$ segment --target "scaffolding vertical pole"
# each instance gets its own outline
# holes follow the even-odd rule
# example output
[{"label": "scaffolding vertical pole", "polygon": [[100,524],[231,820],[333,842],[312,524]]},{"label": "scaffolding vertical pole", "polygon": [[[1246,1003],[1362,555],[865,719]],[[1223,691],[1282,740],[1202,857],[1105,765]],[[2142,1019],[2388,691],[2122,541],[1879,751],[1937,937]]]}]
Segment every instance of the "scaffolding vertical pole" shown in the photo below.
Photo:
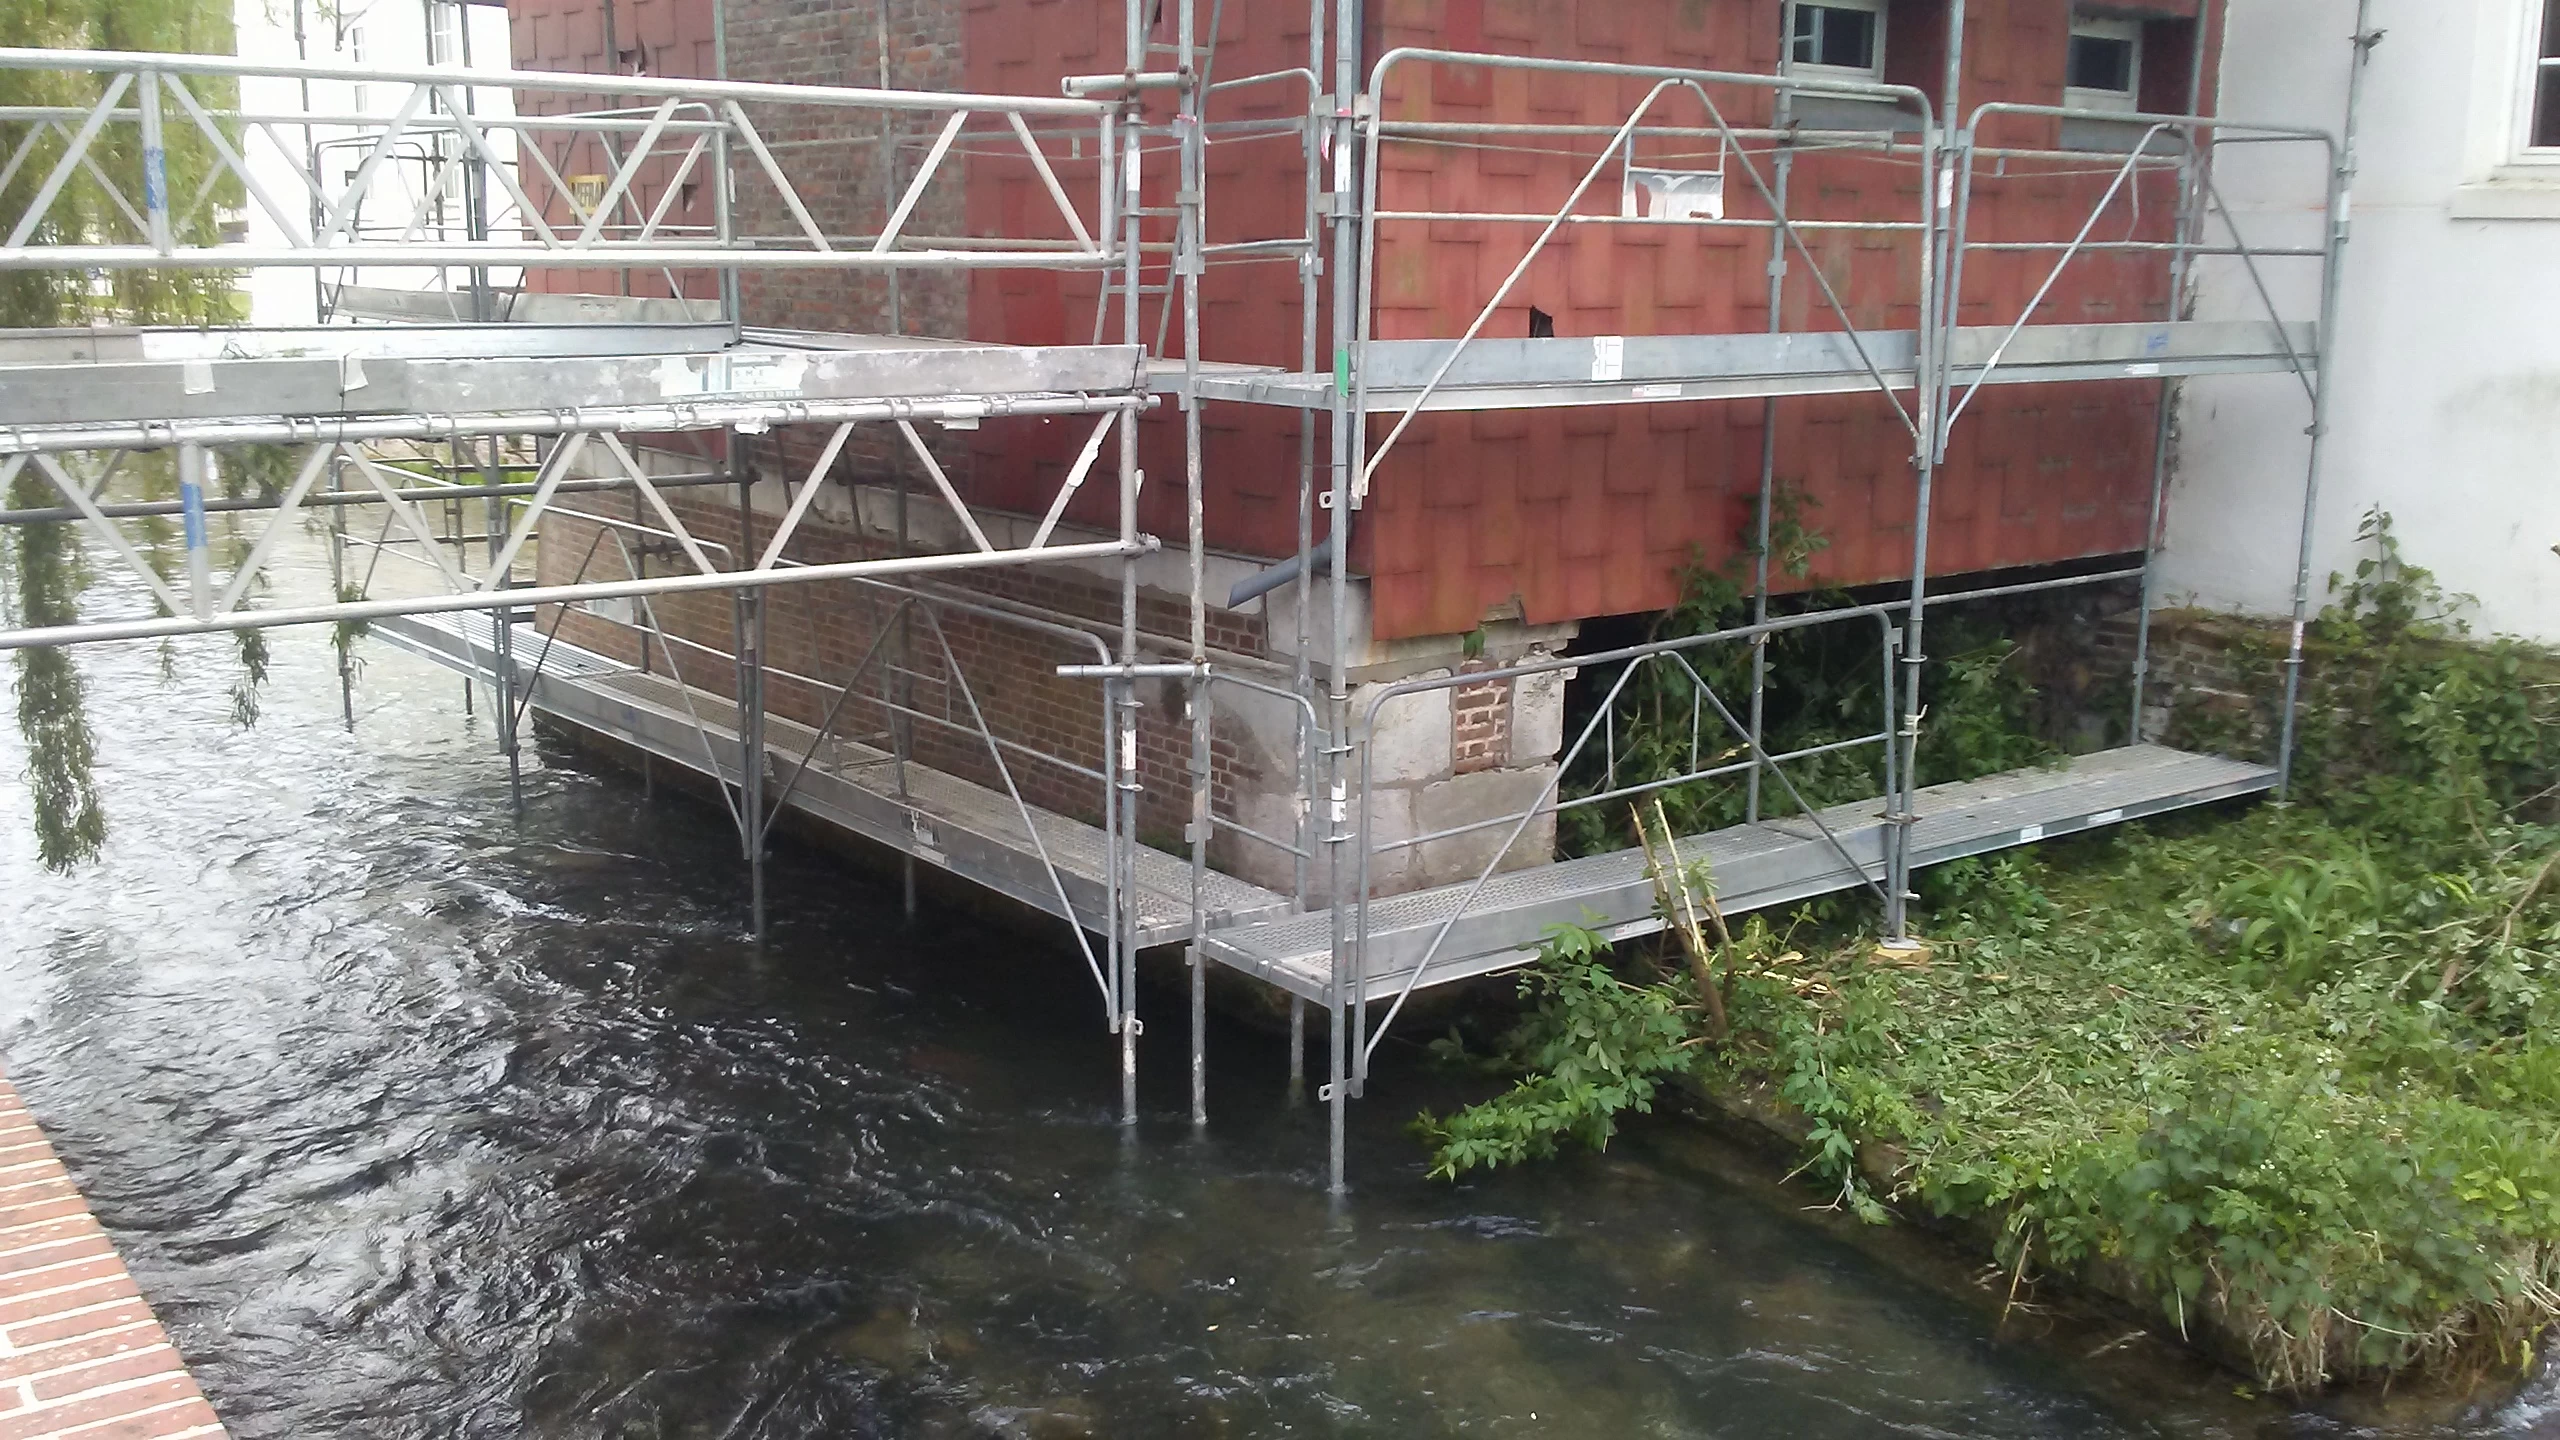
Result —
[{"label": "scaffolding vertical pole", "polygon": [[157,71],[143,70],[136,76],[142,146],[142,176],[148,243],[156,254],[171,255],[175,244],[171,211],[161,107],[161,76]]},{"label": "scaffolding vertical pole", "polygon": [[[1119,876],[1114,924],[1119,933],[1115,1024],[1120,1039],[1122,1124],[1134,1127],[1137,1119],[1136,1073],[1139,1024],[1136,1009],[1137,918],[1136,849],[1139,820],[1138,705],[1133,679],[1126,673],[1114,681],[1116,736],[1106,769],[1119,778],[1116,795],[1121,818],[1111,861]],[[1148,23],[1140,0],[1123,5],[1127,71],[1131,79],[1124,102],[1123,209],[1123,344],[1140,345],[1139,305],[1143,235],[1143,94],[1134,79],[1145,67]],[[1138,661],[1137,510],[1139,488],[1137,415],[1126,409],[1120,422],[1119,537],[1125,549],[1121,564],[1121,665],[1133,668]]]},{"label": "scaffolding vertical pole", "polygon": [[[342,604],[350,598],[345,576],[346,505],[332,502],[328,545],[332,594]],[[351,637],[342,623],[332,634],[345,725],[352,732],[354,719],[352,704]],[[343,462],[331,442],[315,442],[330,445],[333,452],[327,460],[330,489],[333,499],[343,491]],[[471,690],[466,679],[464,691],[467,700]]]},{"label": "scaffolding vertical pole", "polygon": [[[2131,670],[2127,741],[2135,746],[2143,743],[2152,611],[2156,595],[2156,572],[2176,411],[2183,393],[2183,382],[2175,377],[2163,380],[2155,431],[2150,503],[2143,545],[2143,562],[2135,624],[2135,647]],[[2190,126],[2181,138],[2178,206],[2174,231],[2178,248],[2172,252],[2169,290],[2170,322],[2184,318],[2192,267],[2192,248],[2200,242],[2203,180],[2210,161],[2202,147],[2209,143],[2202,128]],[[2212,34],[2216,6],[2207,0],[2199,5],[2191,51],[2186,113],[2191,120],[2202,116],[2204,59]]]},{"label": "scaffolding vertical pole", "polygon": [[1211,700],[1207,652],[1205,535],[1201,403],[1198,391],[1200,340],[1200,287],[1203,275],[1205,157],[1204,94],[1197,57],[1196,0],[1176,0],[1176,59],[1181,81],[1175,125],[1180,157],[1174,266],[1182,288],[1183,390],[1191,677],[1188,682],[1191,730],[1189,847],[1190,869],[1188,964],[1189,971],[1191,1119],[1195,1129],[1206,1125],[1205,884],[1214,808]]},{"label": "scaffolding vertical pole", "polygon": [[[1754,562],[1753,624],[1764,625],[1770,617],[1769,581],[1776,483],[1778,398],[1773,395],[1763,400],[1761,466]],[[1768,333],[1776,335],[1783,330],[1784,285],[1788,269],[1787,232],[1783,223],[1787,215],[1795,150],[1791,137],[1782,139],[1774,167],[1773,186],[1777,224],[1771,227],[1767,267]],[[1746,821],[1755,824],[1760,820],[1765,766],[1765,708],[1769,637],[1764,633],[1753,636],[1749,722],[1752,760],[1747,780]],[[1783,0],[1779,8],[1781,74],[1792,68],[1796,0]],[[1791,129],[1793,92],[1781,86],[1774,94],[1773,128],[1783,133]]]},{"label": "scaffolding vertical pole", "polygon": [[1917,820],[1918,754],[1923,708],[1924,637],[1931,512],[1936,471],[1947,451],[1946,390],[1957,303],[1950,282],[1956,238],[1949,223],[1957,157],[1964,152],[1961,115],[1966,0],[1950,0],[1940,135],[1923,135],[1924,217],[1918,364],[1914,392],[1918,439],[1914,454],[1916,477],[1912,572],[1903,654],[1901,798],[1889,807],[1886,922],[1888,941],[1907,939],[1912,833]]},{"label": "scaffolding vertical pole", "polygon": [[[878,161],[885,228],[901,193],[898,185],[896,148],[901,111],[883,108]],[[884,90],[891,88],[891,68],[889,52],[888,6],[884,1],[875,8],[875,40],[878,87]],[[893,266],[885,274],[887,328],[891,334],[904,334],[901,271]],[[1138,0],[1125,0],[1134,6]]]},{"label": "scaffolding vertical pole", "polygon": [[[733,247],[735,235],[733,155],[730,144],[730,123],[724,119],[713,131],[714,223],[719,249],[726,253]],[[739,270],[733,266],[718,271],[722,319],[730,325],[732,344],[743,337],[743,297]],[[711,0],[714,79],[729,79],[725,0]],[[609,2],[604,9],[609,25],[611,10]]]},{"label": "scaffolding vertical pole", "polygon": [[[498,743],[508,763],[511,802],[519,821],[523,811],[520,752],[515,721],[515,676],[513,654],[513,609],[502,607],[490,610],[494,681],[493,701]],[[507,534],[505,501],[492,493],[486,501],[486,538],[493,566]],[[489,459],[481,461],[484,487],[496,488],[497,467],[494,462],[499,439],[489,438]],[[502,593],[511,587],[511,573],[493,568],[486,582],[491,589]]]},{"label": "scaffolding vertical pole", "polygon": [[[751,935],[759,945],[766,939],[764,779],[766,761],[763,640],[765,619],[762,589],[741,586],[735,597],[737,618],[736,691],[740,778],[740,828],[749,872]],[[754,468],[746,434],[733,430],[724,432],[727,467],[735,480],[740,540],[737,563],[743,568],[756,552],[753,500]]]},{"label": "scaffolding vertical pole", "polygon": [[210,619],[212,600],[210,573],[209,535],[204,498],[209,459],[202,444],[184,442],[178,446],[178,468],[183,526],[183,538],[189,580],[190,604],[197,620]]},{"label": "scaffolding vertical pole", "polygon": [[[1313,719],[1316,713],[1310,652],[1314,581],[1313,540],[1316,410],[1300,409],[1297,532],[1298,571],[1294,587],[1294,632],[1293,691],[1309,704],[1298,718],[1298,760],[1293,897],[1301,907],[1310,902],[1319,768],[1316,748],[1322,741]],[[1322,224],[1319,214],[1322,180],[1321,94],[1323,89],[1324,0],[1309,0],[1308,50],[1309,100],[1301,128],[1303,175],[1303,249],[1299,258],[1301,340],[1299,374],[1314,374],[1319,356],[1319,277],[1322,272]],[[1303,1051],[1293,1049],[1291,1094],[1296,1096],[1303,1078]],[[1302,1040],[1304,1000],[1292,997],[1293,1017]]]},{"label": "scaffolding vertical pole", "polygon": [[2366,67],[2381,35],[2370,27],[2372,0],[2359,0],[2343,131],[2327,196],[2328,234],[2326,238],[2318,334],[2315,338],[2312,406],[2296,579],[2278,755],[2277,798],[2289,801],[2291,794],[2306,633],[2310,612],[2316,521],[2331,402],[2330,368],[2342,296],[2342,268],[2350,236],[2352,192],[2358,172],[2358,140]]},{"label": "scaffolding vertical pole", "polygon": [[1359,190],[1354,183],[1359,136],[1356,97],[1361,93],[1362,21],[1359,0],[1334,0],[1333,120],[1331,161],[1334,372],[1331,411],[1330,628],[1326,836],[1331,952],[1328,1082],[1323,1096],[1329,1108],[1329,1189],[1336,1196],[1346,1193],[1347,1009],[1353,1001],[1347,970],[1356,940],[1345,928],[1355,909],[1347,889],[1346,845],[1350,842],[1348,785],[1350,640],[1347,580],[1355,426],[1362,422],[1351,410],[1357,309]]},{"label": "scaffolding vertical pole", "polygon": [[[903,807],[911,800],[909,766],[914,733],[912,717],[906,712],[913,706],[912,605],[901,602],[893,615],[897,630],[892,671],[883,677],[884,695],[889,702],[888,715],[897,798]],[[893,518],[896,554],[903,557],[911,552],[908,476],[902,459],[893,477]],[[913,923],[918,912],[916,859],[912,849],[901,851],[901,885],[902,915]]]}]

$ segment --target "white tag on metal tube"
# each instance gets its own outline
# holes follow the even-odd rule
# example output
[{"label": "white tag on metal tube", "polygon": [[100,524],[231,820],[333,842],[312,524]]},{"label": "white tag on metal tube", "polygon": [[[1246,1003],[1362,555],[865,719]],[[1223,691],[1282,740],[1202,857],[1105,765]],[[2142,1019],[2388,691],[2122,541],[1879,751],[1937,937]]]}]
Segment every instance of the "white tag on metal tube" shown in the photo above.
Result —
[{"label": "white tag on metal tube", "polygon": [[1624,337],[1604,335],[1593,337],[1593,356],[1591,380],[1601,382],[1617,381],[1622,378],[1624,370]]},{"label": "white tag on metal tube", "polygon": [[214,373],[210,360],[194,359],[182,362],[182,389],[185,394],[196,395],[212,393],[215,389]]}]

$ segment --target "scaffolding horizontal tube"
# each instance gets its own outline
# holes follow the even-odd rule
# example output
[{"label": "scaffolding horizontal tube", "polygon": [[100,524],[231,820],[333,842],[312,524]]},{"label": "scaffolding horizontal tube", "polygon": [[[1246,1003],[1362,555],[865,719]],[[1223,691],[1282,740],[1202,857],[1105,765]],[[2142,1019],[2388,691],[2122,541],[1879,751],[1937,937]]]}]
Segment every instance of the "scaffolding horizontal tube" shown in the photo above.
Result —
[{"label": "scaffolding horizontal tube", "polygon": [[1560,218],[1552,212],[1455,212],[1379,210],[1371,217],[1377,221],[1531,223],[1543,225],[1559,221],[1569,224],[1668,226],[1691,228],[1742,228],[1769,230],[1788,224],[1798,231],[1920,232],[1928,228],[1923,222],[1868,220],[1818,221],[1744,217],[1701,218],[1568,213]]},{"label": "scaffolding horizontal tube", "polygon": [[269,417],[134,422],[57,427],[0,428],[0,454],[161,448],[184,442],[213,446],[397,440],[445,440],[464,437],[552,435],[574,433],[686,432],[794,424],[831,424],[858,421],[1090,414],[1152,408],[1153,396],[1097,394],[962,396],[881,400],[743,400],[577,408],[538,413],[385,416],[337,419]]},{"label": "scaffolding horizontal tube", "polygon": [[[572,112],[516,115],[472,115],[472,125],[484,130],[635,134],[653,128],[646,111],[626,120],[620,113],[595,115]],[[305,126],[378,132],[387,129],[390,117],[381,113],[279,112],[223,110],[211,111],[217,119],[252,127],[270,125]],[[90,106],[0,106],[0,123],[50,120],[80,122],[94,112]],[[460,122],[442,115],[419,114],[402,127],[405,136],[462,132]],[[731,129],[724,121],[671,119],[656,128],[665,134],[724,133]],[[121,106],[107,113],[109,123],[138,124],[141,111]],[[372,134],[330,138],[324,145],[355,146],[371,144]],[[454,157],[431,157],[449,163]]]},{"label": "scaffolding horizontal tube", "polygon": [[1045,548],[885,558],[795,569],[727,571],[543,587],[532,587],[229,613],[205,619],[174,617],[77,623],[0,632],[0,650],[182,636],[301,625],[375,620],[407,615],[524,608],[602,599],[769,587],[836,580],[991,569],[1030,564],[1128,558],[1155,552],[1159,542],[1147,536],[1132,544],[1113,541]]},{"label": "scaffolding horizontal tube", "polygon": [[2066,241],[1965,241],[1964,248],[1970,251],[2010,252],[2171,252],[2194,256],[2296,258],[2325,259],[2327,252],[2321,248],[2188,245],[2173,241],[2090,241],[2076,244]]},{"label": "scaffolding horizontal tube", "polygon": [[[1373,846],[1372,855],[1383,854],[1519,822],[1523,814],[1564,812],[1673,788],[1679,785],[1740,774],[1755,768],[1753,761],[1745,760],[1571,799],[1561,798],[1527,812],[1514,811],[1488,819]],[[1765,763],[1773,767],[1787,762],[1887,743],[1894,738],[1890,732],[1879,732],[1767,757]],[[1732,753],[1748,750],[1747,742],[1728,751]]]},{"label": "scaffolding horizontal tube", "polygon": [[[391,495],[400,500],[416,502],[529,496],[540,487],[535,482],[463,486],[440,484],[394,490]],[[187,508],[182,501],[99,504],[96,512],[110,519],[182,515]],[[76,507],[0,510],[0,525],[77,522],[85,517]],[[309,494],[297,508],[374,505],[385,503],[380,493],[368,489]],[[206,499],[200,507],[204,514],[269,512],[282,508],[279,499],[266,498]],[[660,488],[684,488],[735,484],[734,478],[713,471],[650,478],[650,483]],[[579,493],[628,489],[634,485],[628,478],[561,479],[551,487],[555,493]],[[397,462],[383,461],[385,469],[405,469]]]},{"label": "scaffolding horizontal tube", "polygon": [[1114,108],[1100,101],[970,93],[666,78],[590,72],[499,70],[452,67],[410,68],[334,65],[294,61],[253,61],[227,56],[97,50],[0,48],[0,69],[328,80],[381,84],[476,87],[531,92],[721,100],[842,108],[880,108],[942,113],[956,111],[1102,117]]},{"label": "scaffolding horizontal tube", "polygon": [[1069,271],[1110,269],[1120,258],[1110,249],[964,250],[953,248],[906,250],[774,250],[709,246],[566,245],[554,248],[511,242],[481,244],[281,247],[219,246],[161,252],[145,245],[105,246],[29,245],[0,249],[0,270],[141,269],[438,268],[454,267],[557,268],[630,267],[861,270],[929,270],[1023,268]]}]

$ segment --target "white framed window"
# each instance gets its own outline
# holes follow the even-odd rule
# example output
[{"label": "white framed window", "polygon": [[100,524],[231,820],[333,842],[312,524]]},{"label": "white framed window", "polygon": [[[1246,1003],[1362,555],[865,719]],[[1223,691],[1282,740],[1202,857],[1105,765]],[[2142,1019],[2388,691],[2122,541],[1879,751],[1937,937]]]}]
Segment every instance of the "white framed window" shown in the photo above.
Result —
[{"label": "white framed window", "polygon": [[2526,55],[2527,65],[2519,83],[2520,112],[2517,118],[2518,158],[2536,161],[2560,162],[2560,0],[2542,0]]},{"label": "white framed window", "polygon": [[427,10],[429,22],[428,47],[428,63],[432,65],[453,65],[462,62],[462,26],[465,22],[465,5],[458,0],[428,0]]},{"label": "white framed window", "polygon": [[2074,18],[2069,39],[2064,103],[2071,108],[2130,114],[2139,111],[2143,30],[2140,20]]},{"label": "white framed window", "polygon": [[2461,182],[2452,193],[2450,214],[2457,219],[2560,220],[2560,0],[2482,0],[2483,11],[2498,18],[2480,27]]},{"label": "white framed window", "polygon": [[1788,50],[1788,70],[1792,74],[1862,81],[1881,81],[1884,70],[1885,25],[1882,0],[1800,0],[1794,7],[1794,22]]}]

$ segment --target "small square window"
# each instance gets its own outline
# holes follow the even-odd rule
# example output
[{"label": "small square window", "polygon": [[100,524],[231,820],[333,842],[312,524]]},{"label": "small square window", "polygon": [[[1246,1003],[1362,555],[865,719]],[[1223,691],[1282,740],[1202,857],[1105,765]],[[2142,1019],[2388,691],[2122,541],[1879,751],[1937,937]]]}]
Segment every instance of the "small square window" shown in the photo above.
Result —
[{"label": "small square window", "polygon": [[2066,68],[2065,104],[2072,108],[2129,113],[2139,110],[2142,27],[2139,21],[2075,19],[2070,37]]},{"label": "small square window", "polygon": [[1883,18],[1878,5],[1852,0],[1847,3],[1797,4],[1790,50],[1790,66],[1795,71],[1858,79],[1876,79],[1882,75]]}]

